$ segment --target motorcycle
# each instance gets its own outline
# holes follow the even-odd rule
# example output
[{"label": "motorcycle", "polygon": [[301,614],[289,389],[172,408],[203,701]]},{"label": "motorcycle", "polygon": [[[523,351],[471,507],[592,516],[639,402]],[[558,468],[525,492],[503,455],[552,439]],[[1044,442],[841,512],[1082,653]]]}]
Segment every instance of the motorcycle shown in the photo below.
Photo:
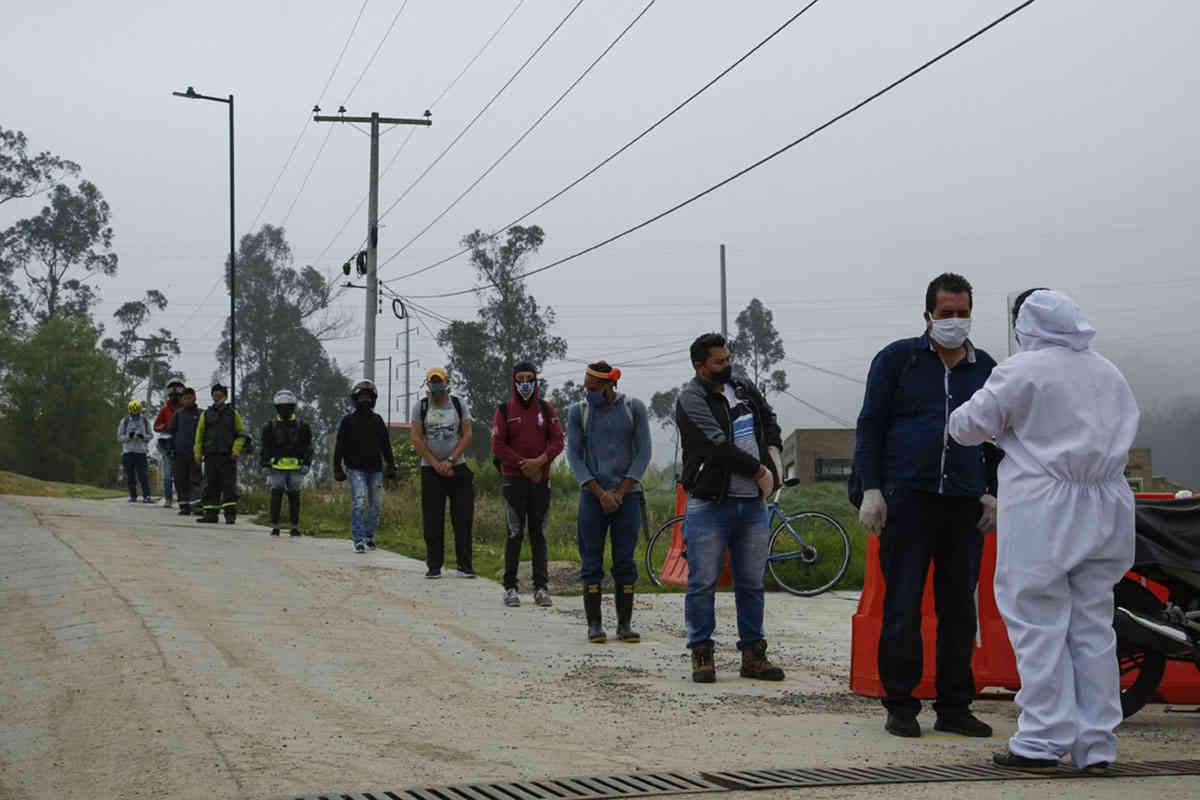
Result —
[{"label": "motorcycle", "polygon": [[1136,511],[1136,551],[1133,572],[1163,587],[1167,594],[1165,601],[1140,582],[1127,576],[1114,587],[1115,612],[1114,623],[1123,688],[1121,698],[1123,713],[1126,718],[1137,712],[1156,694],[1169,661],[1188,662],[1200,670],[1200,499],[1166,500],[1138,499]]}]

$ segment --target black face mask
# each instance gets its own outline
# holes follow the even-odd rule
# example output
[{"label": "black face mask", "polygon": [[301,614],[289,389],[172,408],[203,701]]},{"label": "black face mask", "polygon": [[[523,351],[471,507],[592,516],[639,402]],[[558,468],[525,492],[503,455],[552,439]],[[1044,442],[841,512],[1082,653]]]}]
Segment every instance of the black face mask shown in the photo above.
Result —
[{"label": "black face mask", "polygon": [[732,365],[728,365],[721,370],[710,373],[712,382],[722,384],[727,384],[731,382],[733,378],[733,370]]},{"label": "black face mask", "polygon": [[367,399],[368,400],[360,400],[356,402],[356,408],[361,411],[365,411],[373,409],[375,405],[375,401]]}]

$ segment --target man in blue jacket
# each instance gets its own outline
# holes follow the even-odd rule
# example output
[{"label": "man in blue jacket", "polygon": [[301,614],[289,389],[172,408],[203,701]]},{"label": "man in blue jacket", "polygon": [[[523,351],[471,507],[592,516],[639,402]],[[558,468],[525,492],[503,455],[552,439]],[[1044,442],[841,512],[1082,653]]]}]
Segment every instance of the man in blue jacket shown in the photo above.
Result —
[{"label": "man in blue jacket", "polygon": [[615,584],[618,640],[631,643],[640,642],[640,636],[631,627],[637,571],[634,555],[640,526],[643,499],[641,481],[651,459],[651,439],[647,411],[642,402],[615,391],[621,372],[602,360],[588,365],[585,377],[586,400],[573,404],[568,412],[567,460],[581,488],[577,520],[588,642],[601,643],[607,641],[601,618],[601,587],[606,534],[611,530],[612,573]]},{"label": "man in blue jacket", "polygon": [[970,283],[960,275],[945,272],[927,286],[924,335],[888,344],[872,361],[862,410],[858,419],[855,464],[864,492],[859,515],[862,526],[880,537],[879,562],[886,584],[878,654],[879,673],[885,691],[886,729],[895,736],[920,737],[920,701],[911,696],[923,672],[922,598],[929,566],[933,562],[937,631],[935,729],[978,737],[990,737],[992,730],[968,710],[976,690],[971,664],[977,625],[975,594],[981,562],[984,533],[995,530],[996,467],[1001,454],[991,445],[964,447],[948,437],[949,415],[985,383],[996,362],[969,341],[973,297]]}]

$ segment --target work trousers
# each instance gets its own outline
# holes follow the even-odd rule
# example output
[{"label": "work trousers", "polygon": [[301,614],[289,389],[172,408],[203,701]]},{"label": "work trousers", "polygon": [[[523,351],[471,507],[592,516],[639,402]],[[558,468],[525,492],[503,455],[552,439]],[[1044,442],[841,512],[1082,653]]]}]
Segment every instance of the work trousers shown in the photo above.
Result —
[{"label": "work trousers", "polygon": [[139,483],[144,498],[151,498],[148,470],[148,458],[146,453],[127,452],[122,454],[122,465],[125,472],[130,498],[137,500]]},{"label": "work trousers", "polygon": [[602,583],[605,542],[611,531],[612,575],[617,586],[636,584],[638,575],[635,559],[635,552],[641,520],[642,493],[638,492],[626,495],[617,510],[611,514],[605,511],[600,501],[591,491],[584,489],[581,494],[577,513],[577,538],[581,561],[581,581],[585,586]]},{"label": "work trousers", "polygon": [[227,517],[236,516],[237,492],[237,462],[228,454],[207,453],[204,457],[204,464],[206,484],[204,491],[203,504],[206,514],[215,515],[218,510],[223,510]]},{"label": "work trousers", "polygon": [[518,589],[517,576],[522,545],[526,528],[529,536],[532,559],[532,575],[534,588],[548,588],[548,565],[547,546],[544,529],[550,503],[551,488],[549,480],[534,482],[522,476],[504,476],[502,493],[505,505],[507,528],[503,582],[505,588]]},{"label": "work trousers", "polygon": [[439,570],[444,566],[445,524],[446,505],[449,500],[451,524],[453,528],[456,563],[460,571],[473,572],[472,549],[472,534],[474,510],[474,497],[473,472],[464,464],[454,465],[452,476],[442,476],[433,467],[423,466],[421,470],[421,495],[423,530],[427,553],[426,558],[427,567],[432,570]]},{"label": "work trousers", "polygon": [[188,505],[199,500],[202,495],[202,467],[195,463],[193,453],[189,451],[174,458],[174,466],[173,471],[176,491],[180,505]]},{"label": "work trousers", "polygon": [[880,536],[879,562],[886,584],[878,654],[878,670],[886,695],[881,702],[888,710],[907,715],[919,713],[922,703],[911,695],[923,674],[922,599],[931,562],[934,568],[933,583],[937,622],[935,711],[952,713],[967,709],[977,692],[971,665],[977,629],[976,593],[984,540],[976,525],[983,510],[978,498],[949,496],[903,489],[889,489],[885,495],[888,506],[886,525]]}]

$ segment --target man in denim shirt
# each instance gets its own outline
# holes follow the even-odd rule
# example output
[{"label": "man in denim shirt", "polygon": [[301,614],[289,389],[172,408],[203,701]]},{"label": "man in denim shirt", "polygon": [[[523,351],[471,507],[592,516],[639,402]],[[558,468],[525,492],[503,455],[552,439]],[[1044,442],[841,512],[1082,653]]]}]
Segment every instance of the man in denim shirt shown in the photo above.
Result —
[{"label": "man in denim shirt", "polygon": [[634,644],[641,638],[631,627],[637,571],[634,555],[638,537],[643,502],[641,480],[651,459],[651,437],[645,404],[615,391],[621,372],[602,360],[588,365],[585,378],[586,399],[569,407],[567,431],[567,461],[581,488],[577,523],[588,642],[605,643],[601,614],[601,586],[606,535],[611,529],[612,571],[616,591],[617,639]]},{"label": "man in denim shirt", "polygon": [[995,529],[996,466],[1001,455],[992,445],[961,447],[948,436],[948,416],[986,382],[996,362],[968,340],[973,299],[971,285],[960,275],[945,273],[932,280],[926,292],[925,333],[920,337],[900,340],[883,349],[872,361],[862,410],[858,418],[855,463],[864,491],[859,518],[864,528],[880,537],[879,562],[886,584],[883,619],[878,650],[879,673],[886,693],[887,730],[896,736],[920,737],[920,701],[911,696],[923,672],[922,599],[930,562],[933,566],[937,621],[936,730],[981,737],[991,736],[991,728],[968,711],[976,691],[971,665],[977,626],[975,594],[980,567],[984,533]]}]

